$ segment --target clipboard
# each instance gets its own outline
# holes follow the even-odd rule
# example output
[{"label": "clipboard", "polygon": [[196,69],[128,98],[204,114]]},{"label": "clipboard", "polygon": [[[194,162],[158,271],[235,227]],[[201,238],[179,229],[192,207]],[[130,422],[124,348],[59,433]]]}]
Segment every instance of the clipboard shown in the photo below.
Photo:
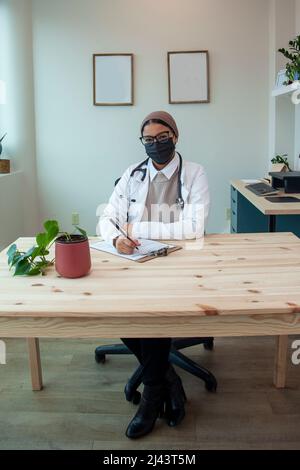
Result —
[{"label": "clipboard", "polygon": [[123,258],[131,260],[137,262],[142,263],[153,259],[167,256],[171,253],[179,250],[183,248],[180,246],[167,244],[153,241],[149,240],[139,240],[143,243],[150,243],[150,245],[157,246],[157,249],[151,250],[146,254],[141,254],[138,252],[132,255],[127,255],[119,253],[114,246],[107,242],[103,241],[95,242],[90,244],[91,248],[101,251]]},{"label": "clipboard", "polygon": [[136,261],[137,262],[142,263],[148,261],[152,259],[157,258],[168,256],[168,254],[179,250],[183,248],[180,246],[175,246],[174,244],[174,246],[162,248],[158,250],[152,252],[148,255],[146,255],[142,258]]}]

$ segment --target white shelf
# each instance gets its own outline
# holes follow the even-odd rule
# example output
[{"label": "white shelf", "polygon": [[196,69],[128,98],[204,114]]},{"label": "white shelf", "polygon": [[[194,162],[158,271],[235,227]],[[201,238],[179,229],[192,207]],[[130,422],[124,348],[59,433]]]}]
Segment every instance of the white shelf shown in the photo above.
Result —
[{"label": "white shelf", "polygon": [[291,94],[292,93],[295,91],[300,89],[300,81],[295,81],[295,82],[289,85],[286,85],[279,88],[275,89],[272,91],[272,95],[273,97]]}]

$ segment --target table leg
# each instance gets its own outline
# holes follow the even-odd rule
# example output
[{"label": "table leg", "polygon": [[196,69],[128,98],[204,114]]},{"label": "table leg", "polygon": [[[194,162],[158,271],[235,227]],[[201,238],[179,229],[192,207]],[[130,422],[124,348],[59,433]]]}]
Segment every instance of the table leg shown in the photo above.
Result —
[{"label": "table leg", "polygon": [[276,339],[276,349],[275,364],[274,379],[274,383],[275,387],[279,389],[281,388],[285,388],[286,384],[286,374],[287,362],[288,340],[288,336],[277,336]]},{"label": "table leg", "polygon": [[29,353],[29,362],[31,374],[32,386],[32,390],[37,391],[41,390],[43,388],[42,373],[39,344],[39,338],[27,338]]}]

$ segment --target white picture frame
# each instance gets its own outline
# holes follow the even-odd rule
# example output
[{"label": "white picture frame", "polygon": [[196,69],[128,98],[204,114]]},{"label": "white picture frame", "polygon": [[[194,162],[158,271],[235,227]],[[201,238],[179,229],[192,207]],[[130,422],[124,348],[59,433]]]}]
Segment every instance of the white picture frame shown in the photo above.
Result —
[{"label": "white picture frame", "polygon": [[284,83],[287,79],[286,73],[286,69],[282,69],[278,72],[276,80],[276,89],[280,88],[285,85],[284,84]]},{"label": "white picture frame", "polygon": [[209,66],[209,54],[207,50],[199,50],[197,51],[178,51],[168,52],[168,72],[169,104],[175,104],[198,103],[210,103]]},{"label": "white picture frame", "polygon": [[93,102],[95,106],[126,106],[133,105],[134,100],[133,95],[133,54],[129,53],[117,53],[111,54],[103,53],[93,54]]}]

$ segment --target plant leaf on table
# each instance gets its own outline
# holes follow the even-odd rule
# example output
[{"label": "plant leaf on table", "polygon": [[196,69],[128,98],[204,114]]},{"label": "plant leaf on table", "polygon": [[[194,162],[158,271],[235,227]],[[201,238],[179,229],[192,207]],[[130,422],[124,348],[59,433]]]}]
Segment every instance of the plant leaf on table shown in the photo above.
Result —
[{"label": "plant leaf on table", "polygon": [[[45,232],[41,232],[36,235],[36,245],[30,248],[25,252],[19,251],[16,244],[12,244],[9,248],[7,252],[9,268],[15,268],[14,275],[28,275],[32,276],[40,274],[44,275],[46,268],[54,264],[54,259],[47,261],[46,256],[50,253],[49,249],[56,239],[59,234],[63,234],[67,239],[71,241],[71,235],[66,232],[60,232],[59,225],[56,220],[47,220],[43,225],[45,229]],[[74,227],[85,237],[87,238],[87,232],[78,226]]]}]

